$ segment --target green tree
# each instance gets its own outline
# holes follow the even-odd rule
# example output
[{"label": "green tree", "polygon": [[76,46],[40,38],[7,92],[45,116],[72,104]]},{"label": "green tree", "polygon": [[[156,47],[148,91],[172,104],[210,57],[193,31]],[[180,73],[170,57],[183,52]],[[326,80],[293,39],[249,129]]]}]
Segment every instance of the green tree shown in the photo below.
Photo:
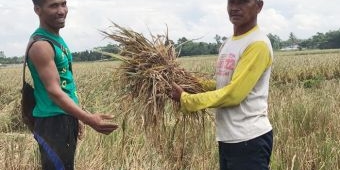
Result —
[{"label": "green tree", "polygon": [[275,35],[270,33],[267,35],[269,39],[270,40],[274,50],[278,50],[281,49],[282,45],[281,47],[281,43],[282,41],[278,35]]},{"label": "green tree", "polygon": [[325,39],[328,41],[323,42],[321,46],[320,47],[320,48],[325,49],[329,49],[340,48],[340,29],[337,31],[330,31],[325,34]]},{"label": "green tree", "polygon": [[221,45],[222,44],[221,39],[222,41],[221,35],[220,37],[217,33],[214,38],[217,44],[217,45]]},{"label": "green tree", "polygon": [[114,44],[109,44],[103,47],[98,47],[94,48],[95,50],[102,51],[110,53],[118,54],[120,51],[120,49],[118,45]]},{"label": "green tree", "polygon": [[298,40],[294,33],[292,31],[289,36],[288,42],[289,42],[290,47],[292,47],[298,44]]}]

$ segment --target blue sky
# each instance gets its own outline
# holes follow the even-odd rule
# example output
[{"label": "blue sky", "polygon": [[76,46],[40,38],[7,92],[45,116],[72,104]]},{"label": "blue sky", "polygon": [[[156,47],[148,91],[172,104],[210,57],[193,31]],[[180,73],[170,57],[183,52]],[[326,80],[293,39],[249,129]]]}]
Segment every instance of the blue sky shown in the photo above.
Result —
[{"label": "blue sky", "polygon": [[[164,34],[167,24],[169,31],[169,37],[175,41],[182,37],[192,39],[203,37],[200,41],[210,42],[214,41],[213,37],[217,34],[223,36],[228,36],[232,35],[232,25],[229,23],[226,11],[227,0],[173,0],[169,1],[155,0],[68,0],[69,11],[66,26],[60,32],[73,52],[93,49],[95,47],[102,46],[114,42],[104,39],[98,30],[106,30],[110,26],[112,21],[122,26],[130,28],[138,32],[148,35],[150,30],[152,34]],[[283,40],[288,39],[289,33],[293,32],[297,37],[302,39],[310,37],[318,32],[324,33],[330,30],[336,30],[340,29],[340,13],[337,9],[340,0],[329,0],[325,1],[315,0],[287,0],[283,1],[273,0],[264,0],[264,7],[258,18],[258,23],[260,27],[264,32],[278,35]],[[20,56],[24,54],[27,41],[29,36],[37,27],[39,23],[38,19],[33,10],[32,0],[0,0],[0,51],[4,51],[7,57]]]}]

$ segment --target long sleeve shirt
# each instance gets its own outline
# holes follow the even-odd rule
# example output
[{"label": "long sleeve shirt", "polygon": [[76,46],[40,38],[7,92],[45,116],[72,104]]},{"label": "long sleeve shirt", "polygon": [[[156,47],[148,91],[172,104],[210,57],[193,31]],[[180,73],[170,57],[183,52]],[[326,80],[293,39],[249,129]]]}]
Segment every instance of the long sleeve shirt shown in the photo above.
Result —
[{"label": "long sleeve shirt", "polygon": [[217,141],[232,142],[230,143],[248,140],[261,135],[271,130],[271,126],[267,117],[267,102],[269,86],[269,80],[271,69],[273,52],[268,38],[256,27],[244,34],[239,36],[235,36],[227,40],[221,49],[216,66],[216,81],[210,81],[203,83],[205,87],[212,90],[204,93],[192,94],[184,92],[181,96],[181,109],[186,112],[190,112],[208,108],[217,108],[216,116],[217,136]]}]

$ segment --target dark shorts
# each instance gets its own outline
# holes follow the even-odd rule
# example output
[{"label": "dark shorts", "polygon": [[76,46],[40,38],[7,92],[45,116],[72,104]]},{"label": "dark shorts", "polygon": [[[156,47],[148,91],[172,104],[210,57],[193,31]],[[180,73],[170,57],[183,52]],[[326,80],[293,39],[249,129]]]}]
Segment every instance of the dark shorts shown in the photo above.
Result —
[{"label": "dark shorts", "polygon": [[41,162],[43,170],[60,170],[58,169],[73,170],[74,168],[74,160],[77,140],[78,130],[78,120],[72,116],[66,115],[59,115],[51,117],[43,118],[35,118],[34,136],[37,141],[39,145],[39,149],[41,154]]},{"label": "dark shorts", "polygon": [[256,138],[252,139],[248,141],[237,143],[228,143],[218,142],[219,146],[220,168],[222,170],[269,170],[270,157],[272,152],[273,138],[272,130],[269,132]]}]

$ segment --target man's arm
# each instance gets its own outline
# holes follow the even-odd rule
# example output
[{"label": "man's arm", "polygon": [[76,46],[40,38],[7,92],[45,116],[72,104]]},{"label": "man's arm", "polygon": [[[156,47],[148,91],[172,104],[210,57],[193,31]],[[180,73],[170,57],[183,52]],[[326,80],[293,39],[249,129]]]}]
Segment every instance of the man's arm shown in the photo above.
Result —
[{"label": "man's arm", "polygon": [[181,109],[184,111],[190,111],[188,112],[197,111],[202,109],[209,108],[228,107],[237,105],[241,103],[247,96],[254,87],[259,79],[262,75],[265,70],[271,65],[272,61],[270,51],[267,46],[264,42],[256,42],[248,47],[238,63],[233,75],[231,82],[226,86],[220,89],[203,93],[194,94],[190,94],[185,92],[182,93],[178,88],[178,86],[174,86],[174,91],[178,90],[172,95],[177,96],[180,94]]},{"label": "man's arm", "polygon": [[30,59],[35,67],[44,86],[51,99],[61,108],[67,113],[72,115],[93,128],[97,131],[101,133],[108,134],[117,128],[117,125],[108,122],[104,120],[111,119],[109,115],[90,114],[81,109],[65,92],[63,92],[60,86],[60,80],[58,72],[56,66],[54,62],[54,50],[50,43],[46,41],[37,41],[30,47],[29,53]]},{"label": "man's arm", "polygon": [[211,79],[201,79],[203,78],[199,79],[199,82],[206,91],[209,91],[216,90],[216,81]]}]

